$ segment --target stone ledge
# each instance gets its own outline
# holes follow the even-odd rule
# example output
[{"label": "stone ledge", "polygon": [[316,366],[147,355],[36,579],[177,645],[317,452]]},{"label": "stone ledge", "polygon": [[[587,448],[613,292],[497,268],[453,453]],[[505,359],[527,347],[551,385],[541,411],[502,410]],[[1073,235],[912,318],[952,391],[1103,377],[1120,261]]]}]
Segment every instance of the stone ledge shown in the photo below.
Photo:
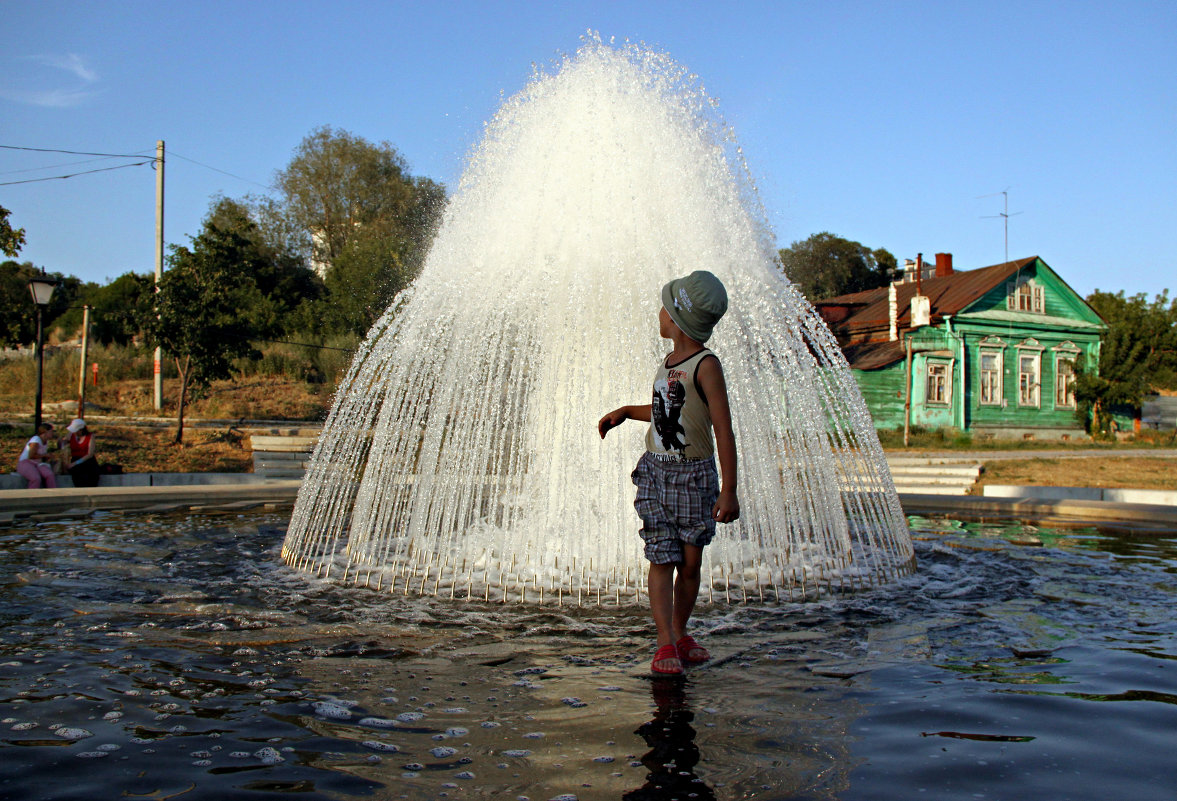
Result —
[{"label": "stone ledge", "polygon": [[275,481],[266,482],[190,485],[39,489],[32,490],[24,489],[0,492],[0,516],[40,515],[65,513],[76,514],[78,510],[168,508],[216,507],[221,508],[247,502],[270,503],[284,505],[293,504],[302,481]]},{"label": "stone ledge", "polygon": [[1024,498],[960,496],[902,493],[898,497],[905,513],[931,513],[986,518],[1018,519],[1075,524],[1128,524],[1138,529],[1170,535],[1177,533],[1177,508],[1161,505],[1137,503],[1123,503],[1093,500],[1048,500]]},{"label": "stone ledge", "polygon": [[983,488],[983,497],[1028,498],[1043,500],[1081,500],[1136,504],[1146,504],[1168,506],[1177,506],[1177,491],[1117,488],[1004,485],[988,485]]}]

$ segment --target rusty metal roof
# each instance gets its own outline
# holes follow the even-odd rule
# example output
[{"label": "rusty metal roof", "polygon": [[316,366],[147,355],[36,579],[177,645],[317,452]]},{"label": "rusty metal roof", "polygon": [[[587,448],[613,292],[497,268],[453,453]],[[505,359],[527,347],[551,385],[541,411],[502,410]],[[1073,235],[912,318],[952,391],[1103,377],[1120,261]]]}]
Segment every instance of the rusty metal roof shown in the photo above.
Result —
[{"label": "rusty metal roof", "polygon": [[[922,281],[922,293],[930,299],[931,313],[935,317],[957,313],[1020,270],[1037,261],[1038,256],[1018,260],[973,270],[955,272],[948,276],[934,277]],[[888,289],[884,287],[818,301],[814,304],[820,311],[822,307],[842,307],[850,313],[844,320],[830,324],[834,331],[848,334],[854,331],[889,326]],[[898,312],[897,324],[900,329],[910,328],[910,300],[916,293],[917,283],[896,284]]]},{"label": "rusty metal roof", "polygon": [[872,370],[882,368],[901,360],[905,357],[904,347],[902,341],[888,341],[886,342],[874,342],[851,345],[844,348],[843,352],[851,368],[861,370]]}]

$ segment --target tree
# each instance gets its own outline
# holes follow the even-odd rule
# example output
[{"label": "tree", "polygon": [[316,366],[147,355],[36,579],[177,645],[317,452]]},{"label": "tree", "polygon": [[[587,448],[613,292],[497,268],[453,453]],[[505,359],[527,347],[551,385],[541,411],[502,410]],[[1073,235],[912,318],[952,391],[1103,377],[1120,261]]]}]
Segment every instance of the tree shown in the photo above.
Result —
[{"label": "tree", "polygon": [[289,165],[274,178],[282,197],[273,203],[255,202],[254,207],[270,241],[282,241],[297,245],[304,259],[321,274],[327,286],[327,301],[315,305],[310,315],[317,323],[316,328],[363,333],[395,295],[417,275],[445,201],[445,188],[429,179],[410,176],[405,161],[389,142],[375,144],[342,130],[322,127],[311,132],[296,149]]},{"label": "tree", "polygon": [[290,314],[303,303],[316,300],[323,294],[323,283],[284,242],[274,243],[267,238],[263,229],[254,219],[249,205],[227,198],[215,198],[206,218],[202,235],[207,240],[220,242],[227,259],[235,260],[244,282],[251,283],[257,292],[242,309],[251,319],[258,336],[267,337],[288,329]]},{"label": "tree", "polygon": [[1104,430],[1107,417],[1103,413],[1115,407],[1140,408],[1145,394],[1160,389],[1177,389],[1177,300],[1170,302],[1167,289],[1150,302],[1144,293],[1126,297],[1123,291],[1114,294],[1097,290],[1086,299],[1109,327],[1102,341],[1098,365],[1078,364],[1075,389],[1080,414],[1085,420],[1091,416],[1093,430]]},{"label": "tree", "polygon": [[25,242],[25,229],[13,229],[7,218],[12,213],[0,205],[0,253],[14,259],[19,253]]},{"label": "tree", "polygon": [[149,338],[175,360],[180,382],[175,443],[182,443],[185,412],[190,390],[195,396],[216,379],[230,377],[233,358],[258,355],[250,341],[256,332],[251,317],[240,313],[257,294],[256,286],[242,269],[242,252],[246,244],[239,235],[219,230],[207,221],[204,232],[192,240],[192,247],[174,246],[169,256],[169,265],[160,282],[153,309],[141,321]]},{"label": "tree", "polygon": [[[28,286],[28,281],[42,272],[30,262],[8,260],[0,263],[0,345],[9,346],[32,343],[36,335],[36,308]],[[50,273],[51,277],[58,279],[59,284],[43,314],[45,330],[50,330],[57,319],[75,302],[81,287],[80,280],[72,276],[65,276],[60,273]]]},{"label": "tree", "polygon": [[81,302],[91,307],[90,324],[90,336],[95,340],[104,344],[129,345],[142,330],[142,320],[153,309],[154,293],[154,277],[150,275],[127,272],[105,285],[87,285],[83,290]]},{"label": "tree", "polygon": [[790,247],[779,251],[782,266],[786,275],[810,301],[814,301],[885,286],[896,277],[897,265],[895,257],[885,249],[871,249],[858,242],[845,239],[827,232],[813,234],[806,240],[793,242]]}]

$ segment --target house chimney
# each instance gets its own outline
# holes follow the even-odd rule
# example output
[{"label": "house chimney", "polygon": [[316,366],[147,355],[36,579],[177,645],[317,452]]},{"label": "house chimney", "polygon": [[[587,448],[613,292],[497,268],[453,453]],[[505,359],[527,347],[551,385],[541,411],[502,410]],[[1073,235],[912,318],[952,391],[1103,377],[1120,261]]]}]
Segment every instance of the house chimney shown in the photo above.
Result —
[{"label": "house chimney", "polygon": [[935,276],[938,278],[952,275],[954,271],[953,268],[953,258],[951,253],[935,253]]},{"label": "house chimney", "polygon": [[898,317],[898,312],[897,289],[895,283],[891,283],[888,287],[888,304],[889,326],[889,341],[898,341],[898,329],[897,325]]}]

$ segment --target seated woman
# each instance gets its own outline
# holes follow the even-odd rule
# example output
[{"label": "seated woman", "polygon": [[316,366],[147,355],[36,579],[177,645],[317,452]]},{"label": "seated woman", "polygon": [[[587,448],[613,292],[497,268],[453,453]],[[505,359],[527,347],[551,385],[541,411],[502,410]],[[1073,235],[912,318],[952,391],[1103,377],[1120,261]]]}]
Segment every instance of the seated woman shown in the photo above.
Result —
[{"label": "seated woman", "polygon": [[48,454],[46,440],[51,437],[55,427],[50,423],[42,423],[37,430],[37,434],[30,438],[21,453],[18,461],[17,472],[28,481],[28,489],[42,488],[43,484],[47,488],[56,488],[56,481],[52,465],[46,461]]},{"label": "seated woman", "polygon": [[94,437],[83,419],[77,417],[67,427],[69,434],[68,440],[61,440],[61,448],[68,444],[68,455],[65,460],[65,467],[72,478],[75,487],[97,487],[100,474],[100,467],[96,458]]}]

